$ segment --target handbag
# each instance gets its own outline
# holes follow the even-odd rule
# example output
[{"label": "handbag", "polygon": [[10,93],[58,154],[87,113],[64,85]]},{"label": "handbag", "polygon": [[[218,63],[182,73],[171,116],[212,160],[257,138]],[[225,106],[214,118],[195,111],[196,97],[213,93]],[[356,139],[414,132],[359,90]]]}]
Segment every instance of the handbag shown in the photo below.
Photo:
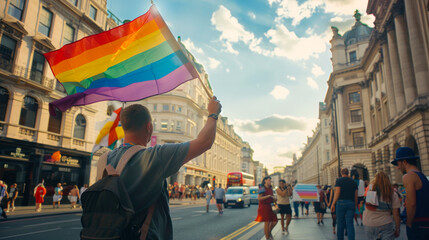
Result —
[{"label": "handbag", "polygon": [[272,210],[274,214],[278,214],[280,211],[280,209],[277,204],[276,204],[272,206]]},{"label": "handbag", "polygon": [[372,184],[370,184],[368,188],[368,190],[366,194],[366,203],[368,203],[372,205],[377,206],[379,205],[379,200],[377,194],[377,192],[369,189],[372,189]]}]

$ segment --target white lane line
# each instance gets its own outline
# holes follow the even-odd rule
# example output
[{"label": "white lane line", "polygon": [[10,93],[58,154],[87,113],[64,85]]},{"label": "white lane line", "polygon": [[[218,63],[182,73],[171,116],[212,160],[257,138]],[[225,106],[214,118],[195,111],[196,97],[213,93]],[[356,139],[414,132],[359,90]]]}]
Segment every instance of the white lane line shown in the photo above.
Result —
[{"label": "white lane line", "polygon": [[54,224],[63,223],[70,222],[79,221],[82,219],[73,219],[71,220],[67,220],[59,221],[49,222],[37,224],[26,225],[23,227],[31,227],[38,226],[47,225]]},{"label": "white lane line", "polygon": [[253,236],[258,232],[263,229],[264,226],[265,225],[264,224],[260,224],[260,223],[255,226],[254,226],[252,230],[246,233],[245,235],[238,239],[236,240],[245,240],[249,239]]},{"label": "white lane line", "polygon": [[6,239],[18,237],[22,236],[31,235],[39,233],[42,233],[52,231],[60,230],[62,228],[56,228],[52,229],[44,230],[39,231],[26,233],[22,234],[15,235],[3,237],[0,237],[0,239]]},{"label": "white lane line", "polygon": [[69,229],[76,230],[81,230],[83,228],[81,227],[73,227]]},{"label": "white lane line", "polygon": [[191,217],[201,216],[203,214],[198,214],[196,215],[192,215]]},{"label": "white lane line", "polygon": [[179,218],[172,218],[172,221],[179,220],[183,218],[181,217],[177,217]]}]

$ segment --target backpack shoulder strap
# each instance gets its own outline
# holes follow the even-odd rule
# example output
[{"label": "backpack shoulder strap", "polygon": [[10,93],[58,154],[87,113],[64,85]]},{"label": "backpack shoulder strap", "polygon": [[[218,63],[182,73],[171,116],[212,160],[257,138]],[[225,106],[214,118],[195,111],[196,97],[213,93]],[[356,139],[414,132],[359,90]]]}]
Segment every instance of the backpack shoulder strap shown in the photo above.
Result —
[{"label": "backpack shoulder strap", "polygon": [[98,181],[103,178],[103,173],[106,167],[107,163],[107,158],[110,151],[101,155],[98,161],[97,166],[97,172],[96,181]]},{"label": "backpack shoulder strap", "polygon": [[144,147],[140,145],[134,145],[128,149],[122,156],[116,167],[116,172],[119,176],[121,174],[124,168],[130,159],[138,152],[143,149],[144,149]]}]

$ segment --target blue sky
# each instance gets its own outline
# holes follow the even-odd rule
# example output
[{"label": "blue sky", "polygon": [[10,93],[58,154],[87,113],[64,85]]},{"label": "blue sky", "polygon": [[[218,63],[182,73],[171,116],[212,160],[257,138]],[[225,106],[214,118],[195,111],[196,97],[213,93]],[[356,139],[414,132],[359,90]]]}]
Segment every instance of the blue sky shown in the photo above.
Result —
[{"label": "blue sky", "polygon": [[[274,166],[284,166],[291,163],[293,152],[298,154],[317,123],[319,102],[324,100],[327,87],[326,83],[332,70],[329,40],[332,36],[331,25],[337,26],[341,34],[350,29],[354,22],[353,13],[358,8],[362,14],[362,21],[373,27],[374,18],[365,14],[367,0],[361,0],[185,0],[153,0],[174,36],[181,36],[182,41],[188,49],[205,68],[209,75],[209,79],[215,94],[222,103],[223,107],[222,115],[228,117],[230,122],[234,124],[235,131],[245,140],[249,142],[254,150],[254,159],[263,162],[271,171]],[[150,8],[150,0],[108,0],[108,9],[121,19],[133,19],[145,13]]]}]

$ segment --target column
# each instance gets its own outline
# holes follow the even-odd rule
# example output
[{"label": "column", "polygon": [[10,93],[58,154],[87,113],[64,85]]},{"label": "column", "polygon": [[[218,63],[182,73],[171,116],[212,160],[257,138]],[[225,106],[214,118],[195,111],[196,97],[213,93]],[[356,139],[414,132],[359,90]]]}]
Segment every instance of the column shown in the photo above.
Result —
[{"label": "column", "polygon": [[337,93],[338,98],[337,99],[337,105],[338,111],[337,109],[338,119],[338,127],[339,135],[338,133],[340,147],[344,147],[345,145],[345,141],[346,135],[345,137],[346,129],[346,128],[344,120],[344,111],[343,96],[342,89],[338,89],[340,90]]},{"label": "column", "polygon": [[388,46],[390,59],[390,63],[393,83],[394,89],[394,95],[396,99],[396,107],[397,113],[399,113],[404,109],[405,105],[405,101],[404,88],[402,83],[401,70],[399,62],[399,58],[397,48],[397,44],[396,40],[395,33],[392,28],[388,29],[387,30]]},{"label": "column", "polygon": [[371,124],[370,100],[369,87],[369,82],[365,82],[361,84],[361,89],[362,97],[361,95],[362,107],[362,115],[365,128],[365,138],[366,136],[365,142],[368,143],[370,142],[373,135],[373,124]]},{"label": "column", "polygon": [[417,5],[417,1],[404,0],[405,4],[406,17],[409,34],[409,39],[411,50],[416,83],[417,87],[417,91],[418,95],[425,95],[429,93],[429,84],[428,80],[429,78],[428,61],[424,45],[424,40],[423,33],[420,29],[420,27],[423,23],[419,21],[419,15]]},{"label": "column", "polygon": [[387,94],[387,98],[389,110],[389,120],[394,118],[396,115],[396,100],[393,87],[392,73],[391,71],[390,60],[388,50],[387,42],[386,42],[382,44],[383,60],[383,71],[385,82]]},{"label": "column", "polygon": [[411,57],[410,46],[408,35],[408,33],[403,15],[398,15],[394,17],[395,28],[396,32],[397,44],[403,83],[404,87],[405,98],[406,106],[414,102],[416,98],[417,94],[416,85],[414,74],[413,62]]}]

